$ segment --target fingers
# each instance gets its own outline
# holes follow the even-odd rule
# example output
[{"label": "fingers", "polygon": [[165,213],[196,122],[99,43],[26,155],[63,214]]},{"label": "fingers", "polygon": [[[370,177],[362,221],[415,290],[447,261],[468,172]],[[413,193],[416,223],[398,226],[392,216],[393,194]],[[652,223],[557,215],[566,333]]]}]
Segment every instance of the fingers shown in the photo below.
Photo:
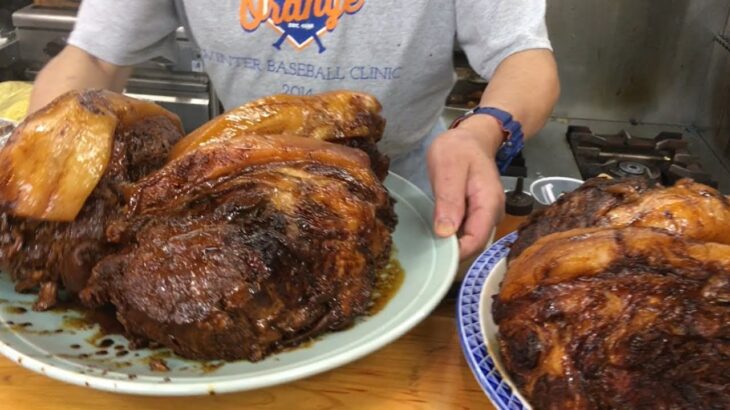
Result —
[{"label": "fingers", "polygon": [[504,200],[504,192],[496,172],[496,170],[487,172],[476,170],[470,172],[467,189],[467,215],[462,228],[463,232],[460,238],[460,258],[465,259],[484,250],[493,229],[502,217]]},{"label": "fingers", "polygon": [[447,156],[445,149],[438,149],[442,146],[434,144],[429,152],[428,161],[429,172],[435,199],[434,224],[434,232],[441,237],[447,237],[456,233],[459,228],[464,217],[468,163],[461,161],[455,156]]}]

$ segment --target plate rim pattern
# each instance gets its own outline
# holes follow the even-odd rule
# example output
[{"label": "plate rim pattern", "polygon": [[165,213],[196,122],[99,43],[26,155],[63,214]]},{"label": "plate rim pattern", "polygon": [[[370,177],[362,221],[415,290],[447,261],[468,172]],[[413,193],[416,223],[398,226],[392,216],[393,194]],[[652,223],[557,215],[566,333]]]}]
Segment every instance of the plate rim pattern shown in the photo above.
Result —
[{"label": "plate rim pattern", "polygon": [[517,239],[517,232],[513,232],[494,243],[477,258],[468,270],[460,287],[457,303],[457,330],[461,347],[467,363],[480,386],[491,401],[499,410],[524,410],[529,408],[514,392],[495,365],[494,358],[490,355],[481,329],[479,316],[480,312],[480,302],[484,284],[496,265],[507,256],[510,250],[509,246]]}]

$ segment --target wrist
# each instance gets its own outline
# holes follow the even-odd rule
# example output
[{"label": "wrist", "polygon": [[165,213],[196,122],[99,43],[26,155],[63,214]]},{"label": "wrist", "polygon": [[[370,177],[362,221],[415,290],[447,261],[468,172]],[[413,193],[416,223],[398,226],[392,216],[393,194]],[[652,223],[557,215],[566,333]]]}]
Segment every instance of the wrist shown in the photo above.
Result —
[{"label": "wrist", "polygon": [[495,157],[504,140],[506,137],[506,133],[497,119],[488,115],[473,115],[460,122],[456,128],[459,129],[470,131],[473,136],[479,140],[481,146],[486,148],[491,157]]}]

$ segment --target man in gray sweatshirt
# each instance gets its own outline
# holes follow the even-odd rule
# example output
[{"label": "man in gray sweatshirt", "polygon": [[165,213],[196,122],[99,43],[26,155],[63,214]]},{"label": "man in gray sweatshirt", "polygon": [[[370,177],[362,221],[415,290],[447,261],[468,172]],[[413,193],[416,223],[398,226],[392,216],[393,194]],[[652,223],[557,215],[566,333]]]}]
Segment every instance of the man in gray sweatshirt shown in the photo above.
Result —
[{"label": "man in gray sweatshirt", "polygon": [[[31,98],[31,111],[39,108],[67,90],[93,87],[122,91],[134,64],[159,56],[174,58],[174,31],[182,25],[201,50],[202,63],[225,108],[230,109],[255,98],[280,93],[307,95],[334,89],[347,89],[374,94],[383,104],[387,127],[379,148],[393,159],[392,170],[417,184],[435,197],[434,231],[441,237],[459,233],[462,258],[483,249],[491,230],[503,213],[504,197],[497,166],[504,166],[522,145],[522,138],[532,136],[544,125],[559,95],[557,71],[545,25],[545,0],[215,0],[83,0],[69,45],[40,72]],[[447,130],[439,119],[446,98],[455,80],[452,56],[456,41],[465,52],[473,69],[489,81],[478,109]]]}]

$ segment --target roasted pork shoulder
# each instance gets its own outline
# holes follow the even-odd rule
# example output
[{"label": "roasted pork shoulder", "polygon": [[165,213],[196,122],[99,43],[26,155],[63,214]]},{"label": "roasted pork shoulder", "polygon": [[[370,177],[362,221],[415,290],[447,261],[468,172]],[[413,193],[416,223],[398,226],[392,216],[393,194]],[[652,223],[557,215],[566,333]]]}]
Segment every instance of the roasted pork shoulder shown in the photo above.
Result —
[{"label": "roasted pork shoulder", "polygon": [[501,356],[508,372],[522,393],[536,409],[730,409],[730,246],[684,238],[661,229],[625,227],[577,229],[545,236],[528,248],[511,263],[493,308],[494,320],[498,324]]},{"label": "roasted pork shoulder", "polygon": [[270,353],[325,332],[351,325],[356,317],[367,312],[376,270],[385,266],[390,256],[391,236],[396,220],[389,194],[370,168],[367,155],[358,150],[313,139],[287,135],[242,134],[224,141],[202,145],[173,159],[168,165],[135,183],[129,199],[127,213],[115,230],[120,238],[131,236],[129,247],[104,259],[95,267],[87,289],[82,292],[82,300],[92,307],[112,302],[129,336],[139,345],[149,341],[169,347],[181,356],[198,359],[258,360]]},{"label": "roasted pork shoulder", "polygon": [[55,304],[58,290],[64,288],[91,308],[111,304],[134,345],[164,345],[185,357],[197,359],[256,360],[330,330],[345,328],[370,307],[376,271],[388,264],[396,218],[392,200],[382,182],[389,163],[374,144],[382,137],[384,123],[377,100],[364,94],[341,92],[309,97],[276,96],[256,101],[216,118],[183,139],[179,119],[157,106],[104,91],[69,92],[19,125],[0,155],[0,264],[11,273],[18,291],[40,291],[36,309],[47,309]]}]

